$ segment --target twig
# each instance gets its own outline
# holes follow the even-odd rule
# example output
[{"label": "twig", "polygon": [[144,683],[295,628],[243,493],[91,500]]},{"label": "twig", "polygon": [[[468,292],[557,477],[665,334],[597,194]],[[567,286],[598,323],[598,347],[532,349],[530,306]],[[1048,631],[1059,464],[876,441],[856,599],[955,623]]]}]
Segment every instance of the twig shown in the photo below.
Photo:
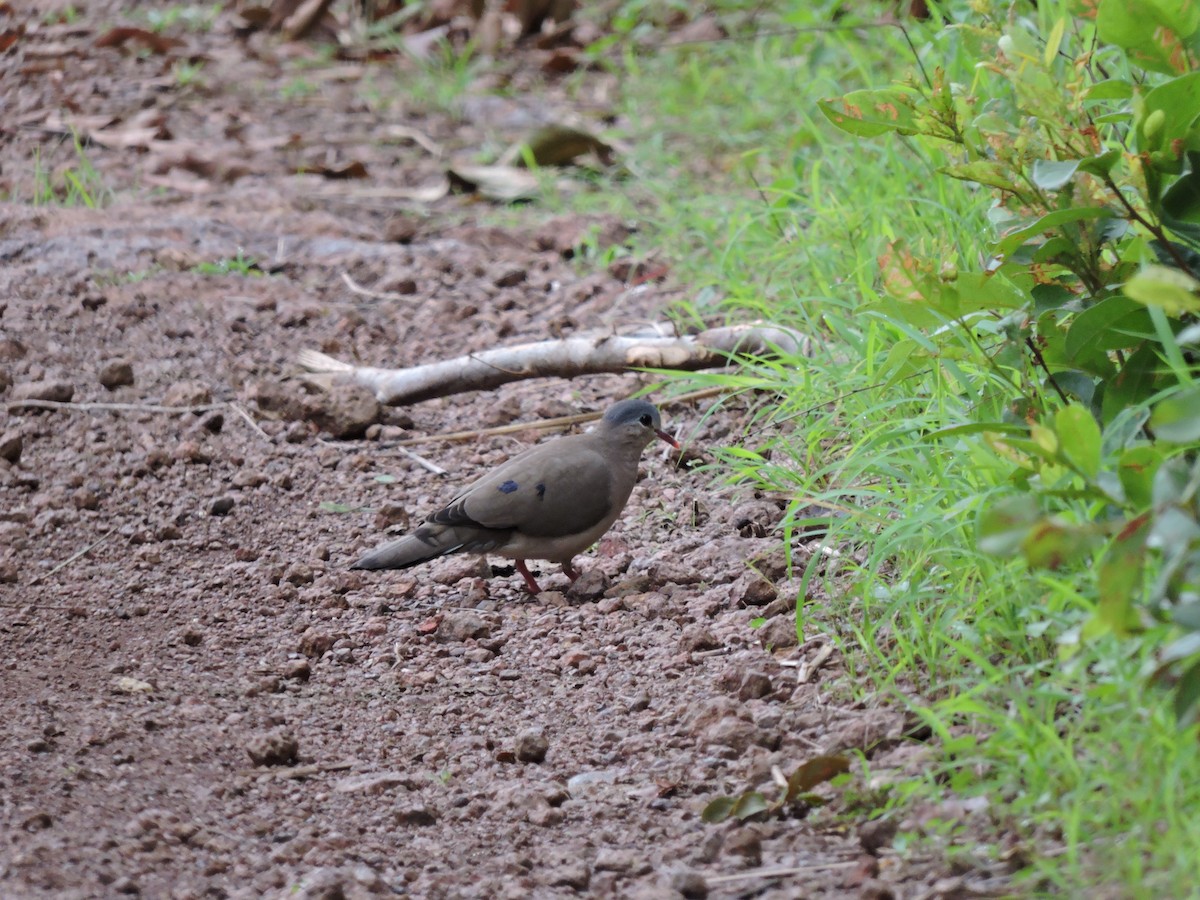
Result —
[{"label": "twig", "polygon": [[50,409],[81,410],[101,410],[124,411],[176,414],[206,412],[223,408],[228,404],[220,403],[186,406],[169,406],[150,404],[103,402],[71,402],[29,399],[4,401],[3,405],[8,409],[27,407]]},{"label": "twig", "polygon": [[[413,452],[393,444],[380,444],[380,449],[396,449],[399,453],[428,471],[432,474],[439,476],[444,476],[450,474],[448,470],[444,469],[431,461]],[[347,445],[335,443],[321,438],[316,438],[319,444],[337,449],[345,449]]]},{"label": "twig", "polygon": [[[457,442],[492,436],[498,436],[532,430],[548,430],[567,427],[595,420],[602,416],[603,412],[593,412],[553,418],[526,423],[518,423],[481,429],[436,434],[402,440],[378,445],[383,449],[392,449],[438,442]],[[721,385],[667,398],[662,402],[683,403],[715,396],[730,389]]]},{"label": "twig", "polygon": [[265,441],[270,444],[274,445],[269,435],[256,423],[247,410],[237,403],[230,402],[228,405],[230,409],[236,413]]},{"label": "twig", "polygon": [[347,273],[343,272],[340,276],[349,290],[356,294],[369,297],[373,299],[388,300],[406,300],[405,295],[393,292],[381,292],[373,291],[360,285]]},{"label": "twig", "polygon": [[761,869],[728,875],[709,877],[705,879],[710,884],[728,883],[736,881],[760,878],[772,878],[803,874],[813,872],[849,868],[859,865],[857,861],[816,864],[804,866],[770,869]]},{"label": "twig", "polygon": [[834,647],[832,643],[826,643],[816,654],[811,662],[802,663],[797,672],[797,682],[800,684],[808,683],[816,672],[820,669],[833,653]]},{"label": "twig", "polygon": [[44,578],[50,577],[85,555],[109,538],[116,530],[116,526],[114,526],[92,543],[57,565],[47,572],[36,576],[31,580],[30,585],[36,585]]}]

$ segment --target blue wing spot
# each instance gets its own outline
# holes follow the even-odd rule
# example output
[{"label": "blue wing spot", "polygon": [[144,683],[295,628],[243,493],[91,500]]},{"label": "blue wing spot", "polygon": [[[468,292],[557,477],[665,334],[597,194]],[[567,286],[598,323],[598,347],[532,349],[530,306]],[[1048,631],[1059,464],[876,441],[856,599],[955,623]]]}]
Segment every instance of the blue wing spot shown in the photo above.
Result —
[{"label": "blue wing spot", "polygon": [[503,493],[511,493],[518,490],[519,486],[514,480],[507,480],[499,486],[498,490]]},{"label": "blue wing spot", "polygon": [[536,486],[536,490],[539,501],[544,498],[546,487],[544,483],[538,483]]}]

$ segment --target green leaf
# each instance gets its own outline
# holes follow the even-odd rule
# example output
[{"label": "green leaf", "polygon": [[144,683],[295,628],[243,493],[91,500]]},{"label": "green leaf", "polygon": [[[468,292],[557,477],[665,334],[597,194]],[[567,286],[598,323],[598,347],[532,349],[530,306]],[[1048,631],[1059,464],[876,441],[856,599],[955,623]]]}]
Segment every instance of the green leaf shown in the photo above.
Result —
[{"label": "green leaf", "polygon": [[1146,306],[1160,307],[1170,316],[1177,317],[1182,314],[1200,312],[1200,296],[1196,295],[1200,287],[1200,282],[1178,269],[1155,265],[1147,265],[1123,286],[1125,295]]},{"label": "green leaf", "polygon": [[760,792],[752,791],[739,796],[733,806],[729,814],[742,821],[769,810],[770,806],[764,796]]},{"label": "green leaf", "polygon": [[1098,5],[1096,20],[1097,31],[1102,41],[1122,47],[1141,66],[1159,72],[1174,74],[1177,70],[1171,52],[1177,42],[1171,39],[1171,33],[1180,38],[1187,38],[1196,30],[1196,16],[1199,11],[1194,3],[1182,3],[1177,0],[1103,0]]},{"label": "green leaf", "polygon": [[1113,295],[1089,307],[1075,317],[1068,330],[1064,348],[1067,360],[1076,360],[1086,353],[1134,347],[1153,333],[1153,326],[1148,311],[1135,301],[1120,295]]},{"label": "green leaf", "polygon": [[1175,393],[1155,405],[1150,420],[1150,427],[1159,439],[1176,444],[1188,444],[1200,441],[1200,386],[1194,386]]},{"label": "green leaf", "polygon": [[343,503],[328,501],[322,501],[318,507],[321,511],[326,512],[342,514],[354,512],[355,508]]},{"label": "green leaf", "polygon": [[[1200,113],[1200,72],[1193,72],[1159,85],[1146,93],[1143,98],[1135,132],[1138,140],[1137,149],[1144,152],[1154,151],[1163,148],[1170,157],[1178,158],[1179,154],[1175,149],[1176,142],[1185,139],[1194,128],[1197,117]],[[1199,13],[1200,6],[1191,4]]]},{"label": "green leaf", "polygon": [[1161,202],[1162,209],[1171,219],[1173,223],[1200,224],[1200,159],[1195,152],[1187,152],[1189,163],[1186,171],[1164,192]]},{"label": "green leaf", "polygon": [[1174,707],[1177,718],[1182,722],[1190,720],[1193,714],[1197,703],[1200,699],[1200,662],[1197,662],[1187,669],[1180,678],[1175,687],[1174,696]]},{"label": "green leaf", "polygon": [[946,165],[937,171],[953,178],[1016,193],[1021,190],[1021,184],[1012,176],[1012,167],[987,160],[977,160],[967,163]]},{"label": "green leaf", "polygon": [[1112,218],[1114,214],[1106,207],[1075,207],[1051,212],[1030,223],[1025,224],[1015,231],[1005,234],[996,244],[997,251],[1006,255],[1010,254],[1030,239],[1046,232],[1050,232],[1070,223],[1089,220]]},{"label": "green leaf", "polygon": [[1148,516],[1141,516],[1125,527],[1114,542],[1100,564],[1097,581],[1098,598],[1097,617],[1109,630],[1118,635],[1125,635],[1137,629],[1140,623],[1135,606],[1146,553],[1145,542],[1148,529]]},{"label": "green leaf", "polygon": [[388,474],[378,474],[374,476],[374,481],[384,484],[389,484],[394,483],[398,480],[396,476]]},{"label": "green leaf", "polygon": [[729,817],[735,805],[735,799],[730,797],[720,797],[708,803],[702,811],[701,817],[704,822],[712,824],[720,823]]},{"label": "green leaf", "polygon": [[1044,190],[1051,191],[1057,191],[1070,182],[1080,165],[1080,160],[1059,161],[1055,160],[1035,160],[1032,167],[1031,177],[1036,186]]},{"label": "green leaf", "polygon": [[1020,547],[1023,556],[1031,567],[1056,570],[1069,563],[1083,561],[1095,539],[1093,531],[1087,528],[1068,525],[1054,519],[1047,519],[1036,523],[1029,529]]},{"label": "green leaf", "polygon": [[1055,417],[1055,428],[1063,455],[1088,479],[1094,481],[1099,471],[1101,458],[1101,435],[1099,426],[1089,409],[1077,404],[1071,404],[1059,410]]},{"label": "green leaf", "polygon": [[1094,84],[1085,90],[1083,95],[1085,100],[1121,100],[1130,99],[1133,95],[1133,87],[1130,82],[1120,79],[1108,79]]},{"label": "green leaf", "polygon": [[812,758],[796,769],[788,779],[787,789],[784,798],[785,803],[793,802],[799,794],[809,791],[814,787],[830,780],[838,775],[850,771],[850,758],[840,755],[825,755]]},{"label": "green leaf", "polygon": [[1040,516],[1040,508],[1036,497],[1028,493],[1005,498],[981,510],[977,523],[977,543],[981,551],[998,556],[1013,556],[1019,551],[1023,542]]},{"label": "green leaf", "polygon": [[890,132],[908,135],[920,133],[913,109],[914,95],[909,92],[895,89],[852,91],[841,98],[818,101],[818,107],[835,126],[853,135],[861,137],[873,137]]},{"label": "green leaf", "polygon": [[1134,509],[1146,509],[1153,503],[1153,483],[1155,475],[1162,462],[1162,454],[1153,446],[1139,446],[1127,450],[1121,455],[1117,465],[1117,473],[1128,501]]},{"label": "green leaf", "polygon": [[1107,423],[1123,410],[1144,403],[1153,395],[1160,362],[1153,343],[1147,341],[1129,357],[1118,373],[1106,382],[1102,404],[1103,419]]}]

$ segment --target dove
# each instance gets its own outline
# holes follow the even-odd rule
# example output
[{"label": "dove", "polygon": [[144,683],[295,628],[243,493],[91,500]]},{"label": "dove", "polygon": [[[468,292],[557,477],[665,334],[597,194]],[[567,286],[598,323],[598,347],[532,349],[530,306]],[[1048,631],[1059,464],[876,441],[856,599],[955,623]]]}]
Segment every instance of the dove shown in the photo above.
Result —
[{"label": "dove", "polygon": [[542,591],[527,567],[526,560],[535,559],[558,563],[572,583],[580,576],[571,560],[598,540],[612,526],[624,508],[636,482],[640,457],[647,445],[657,437],[678,449],[678,442],[663,430],[659,410],[647,401],[632,398],[612,405],[594,429],[582,434],[563,437],[532,447],[483,475],[407,535],[383,545],[361,557],[350,568],[367,570],[407,568],[455,552],[490,554],[512,558],[531,595]]}]

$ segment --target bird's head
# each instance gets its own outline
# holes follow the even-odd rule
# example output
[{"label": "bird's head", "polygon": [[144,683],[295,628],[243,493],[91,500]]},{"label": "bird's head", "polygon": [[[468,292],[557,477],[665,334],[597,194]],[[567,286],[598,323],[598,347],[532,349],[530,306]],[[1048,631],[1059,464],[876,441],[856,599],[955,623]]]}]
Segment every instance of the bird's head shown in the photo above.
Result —
[{"label": "bird's head", "polygon": [[621,439],[644,446],[656,437],[676,448],[680,447],[676,440],[662,429],[661,417],[657,408],[646,400],[630,399],[616,403],[605,414],[602,420],[602,428],[607,432],[619,435]]}]

